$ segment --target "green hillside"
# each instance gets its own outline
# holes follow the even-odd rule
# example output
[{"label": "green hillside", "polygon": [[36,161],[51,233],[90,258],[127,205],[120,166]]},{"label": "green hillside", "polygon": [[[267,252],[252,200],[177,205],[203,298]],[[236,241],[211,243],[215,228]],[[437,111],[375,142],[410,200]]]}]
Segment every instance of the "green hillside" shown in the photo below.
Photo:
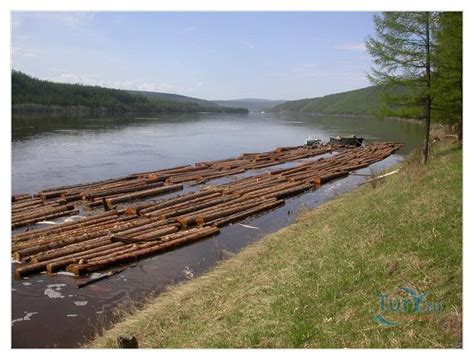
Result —
[{"label": "green hillside", "polygon": [[[211,101],[201,99],[192,97],[169,93],[156,92],[144,91],[139,91],[129,90],[128,92],[134,95],[140,95],[145,97],[151,100],[156,100],[176,102],[187,103],[195,103],[203,107],[219,107],[219,105]],[[228,106],[222,105],[228,107],[236,107],[234,106]]]},{"label": "green hillside", "polygon": [[226,108],[215,106],[202,106],[196,102],[168,101],[156,98],[152,98],[124,90],[113,89],[96,86],[88,86],[77,84],[66,84],[37,79],[18,71],[12,71],[12,103],[14,111],[20,109],[34,111],[36,106],[42,109],[50,107],[62,107],[66,108],[77,107],[85,107],[91,109],[105,109],[111,112],[123,113],[128,112],[241,112],[247,112],[247,109]]},{"label": "green hillside", "polygon": [[390,108],[385,105],[384,96],[395,96],[403,91],[401,88],[382,89],[381,87],[372,86],[370,87],[319,97],[286,102],[271,109],[272,112],[283,112],[288,111],[292,112],[349,115],[369,115],[378,116],[383,115],[418,118],[422,116],[411,108],[399,106]]},{"label": "green hillside", "polygon": [[246,108],[250,111],[255,112],[259,112],[265,110],[270,109],[276,106],[285,102],[285,100],[276,100],[258,99],[254,99],[251,98],[247,99],[223,100],[211,100],[218,105],[226,107],[231,107]]}]

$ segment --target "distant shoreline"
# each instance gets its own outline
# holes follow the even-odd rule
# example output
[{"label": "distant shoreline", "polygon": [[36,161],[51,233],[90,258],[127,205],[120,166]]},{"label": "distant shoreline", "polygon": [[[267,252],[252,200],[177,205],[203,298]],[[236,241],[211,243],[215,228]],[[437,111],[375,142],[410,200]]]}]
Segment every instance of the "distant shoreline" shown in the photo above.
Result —
[{"label": "distant shoreline", "polygon": [[[122,115],[132,115],[137,114],[141,115],[148,114],[174,114],[197,113],[207,112],[212,113],[235,114],[248,114],[248,111],[238,109],[218,108],[214,111],[209,111],[209,109],[196,109],[197,111],[186,110],[172,111],[163,110],[137,111],[133,111],[103,107],[98,107],[96,108],[78,105],[70,106],[49,105],[35,104],[12,104],[12,115],[27,115],[40,114],[56,116],[99,116]],[[223,109],[223,111],[218,111]]]},{"label": "distant shoreline", "polygon": [[407,118],[392,116],[380,116],[368,114],[336,114],[308,112],[302,112],[285,110],[277,112],[266,111],[266,113],[273,114],[297,114],[317,116],[327,116],[342,117],[346,117],[363,118],[361,117],[378,118],[395,120],[413,123],[421,123],[424,121],[421,119],[411,118]]}]

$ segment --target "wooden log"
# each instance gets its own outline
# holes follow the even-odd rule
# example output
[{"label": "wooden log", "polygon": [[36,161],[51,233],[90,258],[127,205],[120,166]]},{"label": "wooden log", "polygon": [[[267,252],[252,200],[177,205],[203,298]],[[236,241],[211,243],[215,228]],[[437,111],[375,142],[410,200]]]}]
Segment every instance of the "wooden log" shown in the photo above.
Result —
[{"label": "wooden log", "polygon": [[220,171],[216,173],[208,175],[200,176],[198,183],[202,183],[211,180],[224,177],[238,174],[242,173],[246,171],[245,169],[239,169],[241,168],[229,171]]},{"label": "wooden log", "polygon": [[12,237],[12,242],[24,241],[31,238],[38,236],[45,236],[45,235],[59,232],[64,231],[67,229],[71,229],[83,226],[89,224],[104,221],[113,217],[117,217],[116,211],[113,211],[108,213],[104,213],[94,216],[82,219],[77,220],[67,223],[53,225],[42,229],[31,230],[27,232],[16,234]]},{"label": "wooden log", "polygon": [[159,229],[154,231],[132,236],[124,237],[123,235],[119,236],[112,236],[112,242],[120,242],[126,244],[132,244],[136,243],[154,241],[159,240],[162,236],[171,234],[176,232],[180,229],[176,226],[171,226]]},{"label": "wooden log", "polygon": [[170,192],[179,191],[183,189],[183,185],[179,184],[176,185],[163,186],[148,190],[140,191],[126,195],[114,197],[110,198],[111,203],[113,204],[130,201],[136,199],[148,197],[152,197]]},{"label": "wooden log", "polygon": [[250,209],[246,210],[221,218],[212,220],[205,225],[213,225],[219,227],[219,228],[229,224],[251,216],[268,210],[273,209],[284,204],[286,202],[283,200],[272,201],[263,203],[263,204]]},{"label": "wooden log", "polygon": [[77,275],[98,271],[104,268],[136,260],[142,257],[154,255],[158,253],[191,243],[219,233],[219,229],[216,227],[210,227],[206,228],[202,228],[199,232],[179,238],[175,240],[156,245],[114,257],[108,258],[102,261],[98,260],[97,261],[85,264],[77,264],[68,266],[67,269]]},{"label": "wooden log", "polygon": [[29,201],[25,201],[14,203],[12,205],[12,209],[19,210],[25,209],[37,205],[42,205],[44,204],[43,200],[39,199],[33,199]]},{"label": "wooden log", "polygon": [[157,209],[152,211],[142,211],[141,215],[146,216],[160,216],[166,213],[168,213],[195,205],[204,203],[222,197],[221,192],[216,192],[209,195],[195,198],[191,200],[185,201],[180,201],[176,203],[176,201],[170,201],[166,203],[171,204],[175,203],[175,205],[169,205],[165,206],[166,204],[157,207]]},{"label": "wooden log", "polygon": [[[53,242],[39,245],[28,248],[18,251],[13,254],[14,259],[20,260],[24,257],[36,254],[40,252],[51,250],[67,246],[68,245],[78,244],[92,239],[99,238],[106,236],[113,230],[110,229],[106,229],[91,233],[86,233],[82,235]],[[142,225],[148,219],[141,219],[135,222],[133,221],[122,224],[118,224],[114,230],[116,232],[118,232]]]},{"label": "wooden log", "polygon": [[81,196],[86,199],[92,200],[95,198],[100,198],[113,195],[122,194],[155,188],[156,187],[163,186],[164,184],[163,182],[159,182],[151,183],[142,182],[142,185],[136,185],[124,187],[121,187],[96,191],[87,192]]},{"label": "wooden log", "polygon": [[49,192],[63,190],[79,189],[91,186],[93,186],[113,183],[126,178],[116,178],[112,179],[102,180],[97,181],[79,184],[68,185],[56,187],[52,187],[45,189],[38,193],[38,195],[45,192]]},{"label": "wooden log", "polygon": [[319,187],[319,186],[332,180],[348,176],[348,171],[343,171],[341,172],[337,172],[332,174],[319,177],[315,179],[315,185]]},{"label": "wooden log", "polygon": [[289,188],[268,193],[265,197],[273,197],[279,200],[287,197],[296,195],[311,189],[315,186],[313,184],[309,183],[310,184],[305,184]]},{"label": "wooden log", "polygon": [[252,203],[248,203],[241,205],[236,206],[223,210],[217,211],[212,213],[208,213],[201,215],[195,217],[195,222],[200,225],[219,218],[225,217],[229,215],[235,214],[242,211],[255,207],[255,202],[250,202]]},{"label": "wooden log", "polygon": [[124,223],[130,220],[136,219],[136,217],[126,216],[127,217],[115,218],[111,218],[105,221],[99,223],[93,224],[86,224],[81,227],[77,227],[58,232],[53,233],[49,234],[39,234],[39,236],[35,237],[19,242],[14,243],[12,247],[14,249],[19,249],[37,244],[43,244],[52,242],[84,234],[85,232],[89,232],[89,233],[119,225],[120,223]]},{"label": "wooden log", "polygon": [[75,215],[79,213],[79,210],[69,210],[67,211],[41,216],[37,218],[33,218],[16,222],[12,224],[12,229],[14,229],[22,226],[31,225],[36,223],[40,221],[43,221],[57,218],[67,216]]},{"label": "wooden log", "polygon": [[252,198],[261,197],[268,197],[267,195],[270,193],[286,189],[295,187],[302,184],[303,183],[297,182],[285,182],[272,186],[267,187],[263,187],[259,189],[252,189],[252,191],[249,191],[242,194],[241,195],[248,199]]},{"label": "wooden log", "polygon": [[201,216],[206,214],[211,213],[217,212],[234,208],[237,206],[242,206],[242,203],[246,203],[248,205],[257,203],[262,200],[254,199],[247,199],[241,197],[221,204],[219,204],[203,209],[192,212],[179,217],[176,219],[183,227],[187,227],[196,224],[196,220],[197,216]]},{"label": "wooden log", "polygon": [[34,273],[40,272],[45,270],[47,263],[34,263],[36,264],[31,264],[20,266],[15,269],[15,274],[16,278],[18,278]]},{"label": "wooden log", "polygon": [[[85,234],[94,234],[98,232],[113,228],[117,226],[120,222],[113,220],[112,219],[110,223],[104,224],[103,223],[98,226],[90,227],[57,234],[54,236],[43,237],[38,239],[31,240],[12,246],[12,254],[14,254],[33,247],[40,246],[57,242],[60,242],[65,239],[69,239],[81,236]],[[28,261],[29,254],[21,258],[22,261]]]},{"label": "wooden log", "polygon": [[161,211],[153,212],[148,214],[149,216],[158,215],[160,219],[175,218],[190,213],[200,210],[204,209],[233,200],[238,197],[230,195],[228,196],[224,196],[214,199],[195,204],[190,204],[192,205],[182,207],[178,209],[171,209],[168,211]]},{"label": "wooden log", "polygon": [[70,204],[62,206],[49,206],[43,209],[30,211],[25,213],[23,213],[17,216],[13,216],[12,218],[19,221],[25,220],[42,216],[43,215],[48,215],[74,209],[74,205]]},{"label": "wooden log", "polygon": [[[87,286],[93,283],[109,278],[114,275],[118,274],[127,269],[125,268],[121,269],[116,269],[96,277],[77,284],[77,288],[82,288]],[[133,348],[138,348],[138,344],[136,341],[136,347],[135,344],[132,347],[131,345],[125,346],[120,346],[124,348],[126,348],[124,347]],[[132,340],[128,340],[127,343],[130,344]]]},{"label": "wooden log", "polygon": [[13,194],[12,197],[12,203],[17,202],[23,200],[30,199],[33,197],[29,194],[25,193],[21,194]]},{"label": "wooden log", "polygon": [[171,199],[167,200],[163,200],[155,204],[146,206],[137,207],[139,214],[143,215],[150,212],[179,204],[185,203],[187,201],[212,195],[218,195],[222,192],[217,189],[209,189],[211,190],[206,190],[195,192],[183,195],[179,195]]},{"label": "wooden log", "polygon": [[263,163],[263,164],[251,165],[245,167],[246,170],[252,169],[255,170],[268,167],[279,165],[283,163],[283,161],[270,161]]},{"label": "wooden log", "polygon": [[112,250],[112,249],[116,250],[125,246],[120,243],[111,243],[98,247],[94,248],[70,255],[58,258],[48,259],[46,266],[46,270],[50,275],[56,272],[66,268],[66,267],[71,264],[80,262],[81,257],[89,255],[100,252],[106,250]]}]

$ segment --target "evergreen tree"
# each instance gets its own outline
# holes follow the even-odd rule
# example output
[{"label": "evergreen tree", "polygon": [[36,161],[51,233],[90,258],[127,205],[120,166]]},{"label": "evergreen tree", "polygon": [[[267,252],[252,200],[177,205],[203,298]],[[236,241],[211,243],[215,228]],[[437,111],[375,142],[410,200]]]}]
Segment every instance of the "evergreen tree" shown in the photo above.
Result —
[{"label": "evergreen tree", "polygon": [[435,64],[436,74],[433,92],[435,99],[435,108],[441,119],[451,125],[456,125],[458,128],[458,136],[461,141],[462,137],[462,84],[463,76],[462,71],[463,67],[462,58],[462,12],[444,12],[439,14],[439,26],[435,34],[436,44],[435,59]]},{"label": "evergreen tree", "polygon": [[425,134],[423,154],[423,162],[426,163],[428,158],[429,136],[433,102],[432,93],[433,81],[432,72],[434,47],[433,46],[433,31],[436,25],[435,14],[428,12],[384,12],[383,14],[374,16],[375,30],[375,37],[369,37],[366,42],[367,49],[372,56],[376,65],[369,77],[373,84],[387,86],[400,86],[408,89],[402,93],[403,97],[388,99],[400,105],[422,108],[425,125]]}]

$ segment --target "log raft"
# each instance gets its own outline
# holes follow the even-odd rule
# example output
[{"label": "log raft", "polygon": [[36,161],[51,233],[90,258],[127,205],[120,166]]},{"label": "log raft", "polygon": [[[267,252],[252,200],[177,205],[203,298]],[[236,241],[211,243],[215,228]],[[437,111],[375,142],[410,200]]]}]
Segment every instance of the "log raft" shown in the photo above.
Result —
[{"label": "log raft", "polygon": [[[350,171],[368,166],[389,156],[404,145],[396,143],[375,143],[365,147],[351,148],[340,148],[333,156],[307,160],[295,166],[274,170],[212,186],[182,195],[178,195],[153,203],[146,203],[122,209],[114,209],[63,224],[50,226],[12,235],[12,257],[20,262],[14,272],[19,276],[45,271],[52,273],[65,269],[79,276],[154,255],[216,235],[222,227],[249,217],[269,211],[284,204],[286,198],[314,190],[328,182],[348,176]],[[85,201],[96,201],[95,195],[103,196],[112,205],[122,202],[179,190],[184,186],[180,181],[193,178],[198,182],[214,177],[219,172],[223,174],[273,163],[326,152],[327,147],[319,148],[284,148],[272,152],[253,154],[243,154],[238,158],[204,162],[189,166],[131,175],[123,178],[73,187],[50,189],[44,192],[42,197],[21,194],[12,196],[12,205],[17,223],[31,221],[39,217],[53,216],[62,212],[77,210],[65,198],[81,195]],[[62,195],[61,204],[53,204],[58,193]],[[48,201],[47,210],[41,206]]]}]

